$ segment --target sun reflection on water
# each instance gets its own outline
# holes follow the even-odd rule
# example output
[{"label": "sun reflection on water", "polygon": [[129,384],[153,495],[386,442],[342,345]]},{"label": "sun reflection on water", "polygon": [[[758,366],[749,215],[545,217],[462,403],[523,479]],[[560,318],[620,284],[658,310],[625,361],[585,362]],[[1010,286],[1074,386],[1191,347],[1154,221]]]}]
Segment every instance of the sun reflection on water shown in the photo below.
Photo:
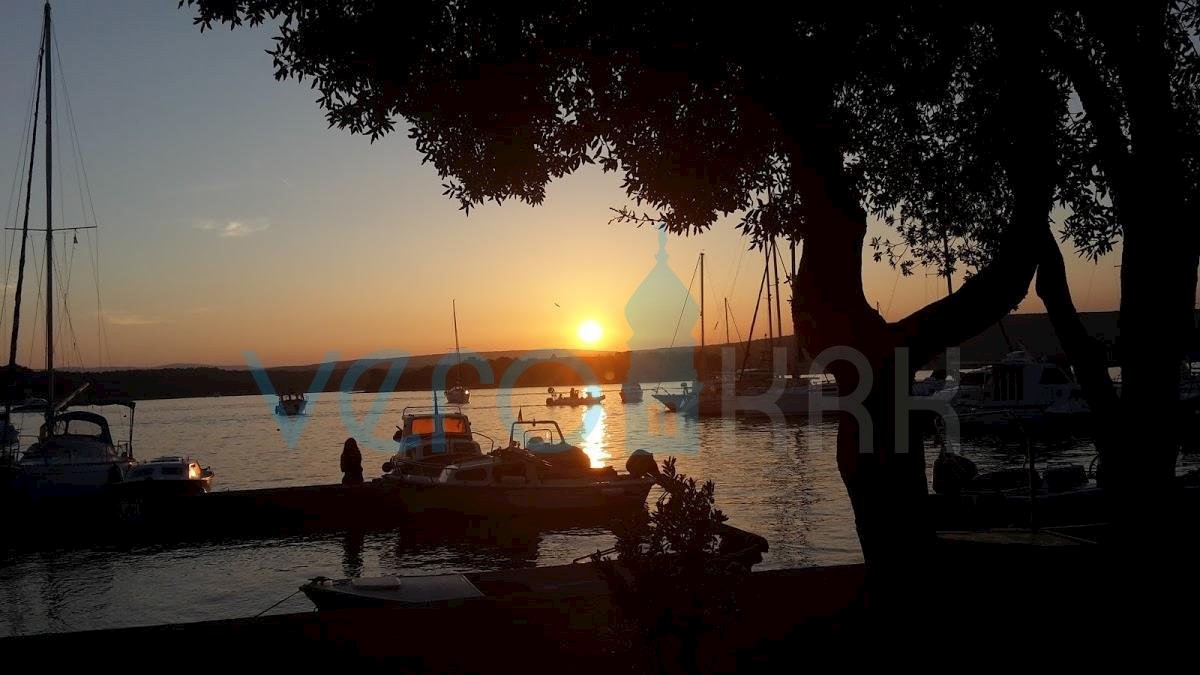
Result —
[{"label": "sun reflection on water", "polygon": [[583,413],[583,443],[581,447],[589,457],[592,468],[600,468],[606,465],[606,461],[613,457],[606,449],[605,434],[606,427],[605,420],[606,414],[601,406],[593,406]]}]

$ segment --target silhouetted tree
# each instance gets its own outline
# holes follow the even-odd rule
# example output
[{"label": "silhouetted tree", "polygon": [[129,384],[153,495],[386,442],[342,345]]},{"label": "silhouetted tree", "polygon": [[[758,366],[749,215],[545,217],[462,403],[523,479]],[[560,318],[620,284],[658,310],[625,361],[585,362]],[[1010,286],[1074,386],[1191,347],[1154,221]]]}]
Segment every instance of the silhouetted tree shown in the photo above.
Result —
[{"label": "silhouetted tree", "polygon": [[[876,9],[851,3],[779,6],[747,12],[680,2],[606,3],[356,2],[317,4],[288,0],[192,0],[200,27],[279,22],[274,55],[277,78],[311,81],[331,125],[377,139],[404,120],[420,154],[445,178],[445,194],[469,208],[513,198],[538,205],[549,181],[591,163],[624,176],[624,188],[639,210],[621,209],[618,220],[662,224],[674,233],[702,232],[724,214],[742,214],[740,227],[760,243],[779,235],[804,244],[801,265],[792,281],[794,322],[810,355],[838,345],[855,348],[868,362],[865,372],[842,360],[829,366],[846,396],[868,375],[869,427],[844,414],[838,437],[838,458],[868,561],[901,575],[916,572],[921,544],[931,541],[923,513],[926,486],[920,436],[895,414],[895,386],[905,387],[916,367],[996,322],[1023,300],[1039,262],[1051,254],[1045,243],[1053,204],[1069,206],[1068,236],[1099,251],[1112,244],[1117,222],[1125,227],[1124,307],[1142,322],[1134,326],[1123,316],[1123,343],[1137,411],[1173,396],[1179,310],[1196,285],[1193,235],[1173,250],[1174,237],[1133,236],[1135,210],[1143,226],[1182,219],[1184,201],[1148,204],[1146,196],[1159,178],[1173,195],[1183,195],[1182,145],[1168,151],[1175,159],[1158,167],[1153,160],[1182,123],[1145,129],[1146,120],[1173,120],[1179,115],[1168,71],[1194,56],[1181,53],[1180,30],[1195,23],[1193,9],[1164,8],[1129,10],[1078,10],[1074,4],[1016,11],[1000,6],[964,7],[951,3]],[[892,218],[902,234],[917,227],[960,242],[945,258],[978,266],[956,293],[891,324],[865,301],[861,265],[870,210]],[[1088,75],[1127,86],[1115,129],[1135,135],[1106,144],[1113,126],[1095,124],[1107,99],[1083,94]],[[1134,156],[1128,208],[1096,173],[1124,155]],[[1148,295],[1169,297],[1170,312],[1150,317]],[[1064,51],[1084,59],[1077,73],[1065,67]],[[1165,476],[1156,458],[1139,477]],[[909,361],[897,376],[897,348],[904,347]],[[1145,269],[1162,255],[1167,276]],[[1076,92],[1087,113],[1070,108]]]}]

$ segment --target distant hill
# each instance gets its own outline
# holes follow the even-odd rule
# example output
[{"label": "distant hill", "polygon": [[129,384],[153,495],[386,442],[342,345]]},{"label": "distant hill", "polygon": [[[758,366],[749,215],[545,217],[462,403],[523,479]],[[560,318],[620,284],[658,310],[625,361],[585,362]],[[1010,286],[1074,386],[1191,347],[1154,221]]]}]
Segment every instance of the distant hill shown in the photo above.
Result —
[{"label": "distant hill", "polygon": [[[57,390],[68,393],[85,382],[91,383],[90,397],[124,396],[145,399],[258,394],[259,386],[246,366],[224,367],[177,364],[155,368],[116,368],[60,371]],[[587,384],[584,377],[561,358],[569,354],[579,360],[600,384],[623,382],[630,364],[631,352],[600,352],[563,349],[553,353],[558,359],[532,358],[522,351],[494,351],[464,359],[462,374],[464,385],[477,389],[497,386],[514,366],[514,386],[557,387]],[[1013,348],[1023,348],[1037,355],[1060,354],[1061,347],[1046,314],[1014,314],[958,347],[963,367],[996,361]],[[356,381],[347,381],[347,374],[355,361],[340,361],[335,366],[323,390],[378,391],[384,386],[392,363],[381,361],[371,363]],[[642,378],[648,381],[671,381],[679,378],[678,372],[654,372],[655,364],[686,363],[696,358],[698,350],[690,346],[638,351],[639,367],[650,364]],[[430,390],[437,365],[447,354],[411,356],[391,388],[395,390]],[[309,391],[320,364],[269,367],[266,372],[276,392]],[[747,345],[710,345],[706,352],[710,373],[721,369],[722,347],[733,347],[734,367],[769,365],[764,358],[769,351],[766,339],[752,341],[747,359]],[[1108,347],[1111,363],[1119,362],[1118,312],[1093,312],[1080,315],[1086,329]],[[20,368],[13,397],[44,396],[46,382],[43,372]],[[798,359],[794,338],[786,336],[776,344],[787,349],[790,370],[807,369],[809,364]],[[479,372],[492,372],[493,380],[484,385]],[[926,367],[942,365],[940,358]]]}]

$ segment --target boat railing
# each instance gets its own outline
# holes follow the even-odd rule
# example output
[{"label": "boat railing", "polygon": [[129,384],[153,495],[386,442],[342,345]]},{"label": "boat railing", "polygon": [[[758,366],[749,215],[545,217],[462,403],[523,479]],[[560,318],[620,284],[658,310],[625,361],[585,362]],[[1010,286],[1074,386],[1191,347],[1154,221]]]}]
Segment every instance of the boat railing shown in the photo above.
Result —
[{"label": "boat railing", "polygon": [[487,452],[492,452],[496,447],[496,443],[494,439],[487,435],[479,432],[472,431],[472,437],[477,436],[487,440],[489,443],[489,449]]},{"label": "boat railing", "polygon": [[[529,427],[523,433],[521,441],[521,447],[527,447],[527,442],[529,434],[535,431],[544,430],[550,433],[551,437],[550,442],[560,444],[565,442],[565,438],[557,422],[553,420],[541,420],[534,419],[530,420],[518,420],[513,422],[511,426],[509,444],[511,446],[516,442],[516,433],[518,426]],[[557,433],[557,442],[553,437]]]},{"label": "boat railing", "polygon": [[402,409],[401,414],[402,417],[421,415],[434,415],[457,414],[462,414],[462,409],[460,405],[454,404],[446,404],[448,405],[426,406],[408,406]]}]

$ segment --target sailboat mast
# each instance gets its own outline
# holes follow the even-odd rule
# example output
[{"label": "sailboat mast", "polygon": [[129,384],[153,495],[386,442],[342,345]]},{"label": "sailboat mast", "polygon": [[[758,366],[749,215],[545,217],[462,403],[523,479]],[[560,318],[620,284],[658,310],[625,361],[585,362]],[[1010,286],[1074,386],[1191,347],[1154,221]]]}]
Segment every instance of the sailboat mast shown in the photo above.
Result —
[{"label": "sailboat mast", "polygon": [[54,369],[53,314],[54,295],[53,283],[52,184],[52,82],[51,71],[52,59],[48,57],[51,44],[51,11],[49,1],[44,6],[43,62],[45,79],[45,93],[46,109],[45,113],[46,187],[46,355],[47,381],[47,398],[46,421],[48,430],[52,427],[54,411]]},{"label": "sailboat mast", "polygon": [[776,324],[778,336],[782,339],[783,335],[781,309],[781,300],[779,274],[779,255],[775,238],[773,237],[771,242],[772,254],[772,263],[774,272],[775,292],[776,314]]},{"label": "sailboat mast", "polygon": [[699,260],[700,270],[700,318],[701,328],[700,332],[701,342],[701,375],[703,376],[706,372],[707,359],[705,352],[705,310],[704,277],[704,253],[701,251]]},{"label": "sailboat mast", "polygon": [[36,83],[30,148],[29,171],[27,178],[24,214],[21,232],[21,245],[14,299],[13,321],[11,329],[10,348],[8,366],[10,374],[10,385],[15,384],[16,363],[24,280],[24,271],[26,262],[30,212],[32,195],[32,184],[36,151],[41,92],[42,70],[46,52],[44,40],[39,53],[37,71],[35,79]]},{"label": "sailboat mast", "polygon": [[765,264],[764,272],[766,280],[767,300],[766,314],[768,322],[768,339],[769,347],[774,345],[775,331],[772,324],[773,320],[772,313],[772,298],[770,276],[771,252],[770,243],[764,244]]},{"label": "sailboat mast", "polygon": [[456,301],[452,298],[452,313],[455,339],[457,364],[456,367],[456,384],[461,385],[461,354],[459,346],[459,341],[457,328],[456,311]]},{"label": "sailboat mast", "polygon": [[724,297],[725,323],[725,333],[726,345],[730,344],[729,325],[729,314],[728,299]]}]

